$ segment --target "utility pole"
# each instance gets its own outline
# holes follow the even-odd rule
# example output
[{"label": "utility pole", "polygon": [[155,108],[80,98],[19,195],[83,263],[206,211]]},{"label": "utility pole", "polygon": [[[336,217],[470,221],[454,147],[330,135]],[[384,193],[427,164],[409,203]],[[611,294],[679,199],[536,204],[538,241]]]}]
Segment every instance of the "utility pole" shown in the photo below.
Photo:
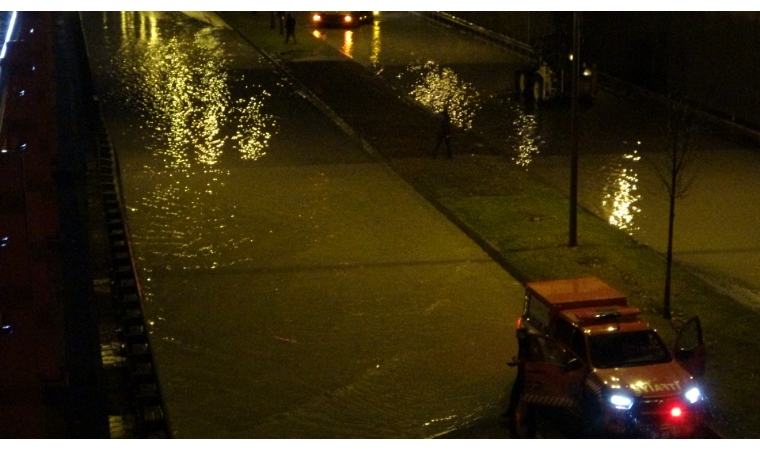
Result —
[{"label": "utility pole", "polygon": [[572,79],[571,144],[571,149],[570,166],[571,170],[570,183],[570,209],[569,232],[569,247],[577,247],[577,218],[578,174],[578,148],[579,144],[578,115],[579,91],[580,46],[580,12],[573,12],[572,60]]},{"label": "utility pole", "polygon": [[673,238],[675,211],[675,201],[678,194],[677,188],[679,168],[679,155],[678,148],[679,144],[677,132],[672,135],[671,175],[669,189],[669,214],[668,235],[666,261],[666,274],[664,294],[664,298],[663,317],[668,320],[671,319],[671,273],[673,254]]}]

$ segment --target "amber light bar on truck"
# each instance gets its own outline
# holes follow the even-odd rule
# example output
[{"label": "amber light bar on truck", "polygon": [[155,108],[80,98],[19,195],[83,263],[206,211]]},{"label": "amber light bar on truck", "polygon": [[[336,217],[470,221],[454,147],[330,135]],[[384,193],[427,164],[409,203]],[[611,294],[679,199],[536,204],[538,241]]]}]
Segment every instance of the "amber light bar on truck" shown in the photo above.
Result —
[{"label": "amber light bar on truck", "polygon": [[602,321],[606,319],[612,319],[623,320],[636,318],[640,312],[639,308],[631,307],[621,307],[618,306],[606,308],[590,309],[568,312],[568,315],[573,314],[576,320],[584,323]]}]

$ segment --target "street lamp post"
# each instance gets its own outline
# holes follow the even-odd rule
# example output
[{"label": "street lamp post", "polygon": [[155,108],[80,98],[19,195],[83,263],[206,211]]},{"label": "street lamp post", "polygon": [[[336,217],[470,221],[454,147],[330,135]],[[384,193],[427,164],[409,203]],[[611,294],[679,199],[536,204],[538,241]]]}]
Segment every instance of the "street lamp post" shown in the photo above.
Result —
[{"label": "street lamp post", "polygon": [[570,165],[571,169],[570,184],[570,210],[569,233],[569,247],[577,247],[577,223],[578,169],[578,113],[579,91],[580,43],[580,12],[573,12],[572,60],[572,100],[571,150]]}]

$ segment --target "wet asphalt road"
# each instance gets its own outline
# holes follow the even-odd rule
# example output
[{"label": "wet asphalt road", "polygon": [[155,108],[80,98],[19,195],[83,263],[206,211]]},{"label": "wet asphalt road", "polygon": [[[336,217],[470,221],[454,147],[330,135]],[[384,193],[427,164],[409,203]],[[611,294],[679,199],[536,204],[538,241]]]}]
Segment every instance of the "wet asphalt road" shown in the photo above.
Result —
[{"label": "wet asphalt road", "polygon": [[[398,194],[408,189],[375,159],[329,121],[231,31],[210,28],[176,14],[85,14],[88,44],[107,108],[106,117],[123,169],[132,232],[136,241],[147,313],[153,316],[154,347],[171,420],[178,437],[427,437],[448,433],[453,437],[502,437],[506,432],[498,417],[511,376],[503,364],[510,352],[511,334],[503,318],[517,316],[521,289],[468,242],[444,248],[435,242],[458,242],[457,235],[434,211],[414,194]],[[320,37],[430,109],[456,97],[455,119],[468,131],[459,137],[484,153],[501,154],[560,189],[566,189],[567,107],[526,105],[514,98],[512,74],[520,58],[414,15],[394,14],[350,33],[334,29]],[[657,249],[664,249],[666,200],[648,163],[659,152],[656,115],[634,103],[602,92],[595,106],[584,111],[580,196],[585,207],[629,230],[635,238]],[[758,246],[750,229],[757,226],[752,176],[756,153],[706,133],[695,141],[702,162],[693,193],[679,204],[676,226],[676,258],[709,272],[716,282],[754,299]],[[426,157],[435,120],[424,108],[410,107],[401,121],[393,97],[378,84],[378,101],[362,105],[382,114],[368,140],[398,157]],[[333,75],[350,70],[360,84],[376,84],[378,80],[335,57],[328,63],[294,51],[281,57],[310,76],[316,94],[350,97],[351,84],[333,85]],[[479,331],[466,331],[455,317],[475,286],[484,302],[469,310]],[[348,121],[373,120],[348,106],[338,113]],[[488,283],[481,285],[482,265],[489,267]],[[441,340],[463,343],[443,351]],[[406,205],[377,209],[377,205],[395,205],[400,196]],[[487,356],[486,345],[504,357]],[[461,341],[462,332],[475,339]]]},{"label": "wet asphalt road", "polygon": [[[375,157],[337,127],[231,30],[214,28],[178,13],[83,13],[83,22],[93,74],[109,134],[120,163],[124,198],[156,366],[173,436],[183,438],[283,438],[432,437],[472,425],[497,424],[512,375],[504,362],[514,353],[508,318],[519,314],[523,289],[467,237]],[[505,436],[505,427],[489,426],[487,435]]]}]

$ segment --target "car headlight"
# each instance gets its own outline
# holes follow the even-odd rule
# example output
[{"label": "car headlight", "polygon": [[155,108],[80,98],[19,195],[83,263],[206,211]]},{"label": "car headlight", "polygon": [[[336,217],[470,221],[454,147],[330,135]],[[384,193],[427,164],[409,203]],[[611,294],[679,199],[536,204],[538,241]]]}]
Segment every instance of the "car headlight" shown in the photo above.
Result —
[{"label": "car headlight", "polygon": [[691,404],[695,403],[698,401],[702,398],[700,390],[696,387],[694,387],[690,389],[683,395]]},{"label": "car headlight", "polygon": [[610,403],[617,409],[622,409],[627,410],[631,408],[633,404],[633,399],[629,396],[618,394],[614,394],[609,397]]}]

